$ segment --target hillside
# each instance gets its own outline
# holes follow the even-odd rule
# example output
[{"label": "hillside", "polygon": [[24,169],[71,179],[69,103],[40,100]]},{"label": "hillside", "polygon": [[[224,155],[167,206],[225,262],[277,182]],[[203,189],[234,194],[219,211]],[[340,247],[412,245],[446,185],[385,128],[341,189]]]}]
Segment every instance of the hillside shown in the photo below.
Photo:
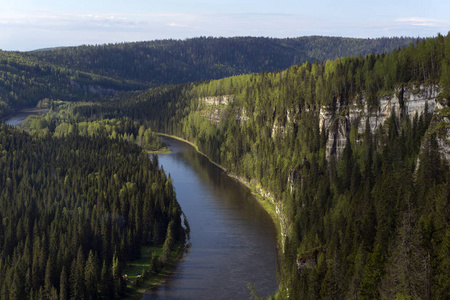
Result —
[{"label": "hillside", "polygon": [[30,52],[14,52],[0,51],[0,119],[19,109],[34,106],[41,100],[46,98],[69,101],[84,101],[106,96],[111,96],[121,91],[142,90],[149,87],[221,78],[238,74],[279,70],[301,62],[330,59],[342,56],[385,52],[408,45],[416,40],[409,38],[371,39],[350,39],[326,37],[308,37],[293,39],[278,39],[243,37],[241,38],[201,38],[182,41],[172,40],[92,46],[47,49]]},{"label": "hillside", "polygon": [[76,108],[76,114],[81,118],[127,116],[150,123],[153,130],[177,135],[194,143],[213,160],[272,199],[279,213],[282,241],[280,256],[280,291],[276,297],[300,299],[310,298],[351,299],[397,298],[444,299],[449,293],[450,240],[449,197],[450,178],[449,159],[450,137],[449,103],[450,93],[450,36],[439,36],[388,54],[341,58],[320,63],[306,63],[280,72],[243,75],[201,83],[151,89],[139,95],[124,96],[121,101]]},{"label": "hillside", "polygon": [[212,38],[198,38],[183,40],[162,40],[146,42],[115,44],[92,46],[85,46],[30,52],[26,55],[58,66],[120,79],[138,81],[153,87],[162,85],[183,83],[221,78],[240,74],[273,71],[284,69],[295,64],[333,59],[346,56],[388,52],[415,42],[414,38],[397,38],[359,39],[315,36],[286,39],[263,38],[258,37]]},{"label": "hillside", "polygon": [[46,98],[73,101],[87,100],[114,94],[118,91],[127,91],[139,89],[143,89],[146,85],[137,84],[133,82],[124,80],[118,81],[105,76],[101,76],[84,72],[80,72],[65,68],[55,66],[24,55],[25,53],[0,51],[0,120],[15,110],[23,108],[34,107],[41,100]]},{"label": "hillside", "polygon": [[89,136],[83,136],[74,130],[68,136],[52,138],[49,134],[42,138],[33,137],[22,131],[0,123],[0,276],[3,280],[0,286],[0,294],[3,299],[81,299],[92,298],[113,299],[126,295],[126,283],[122,276],[122,269],[126,263],[140,257],[142,245],[160,246],[164,243],[162,257],[153,257],[154,270],[158,269],[165,263],[167,255],[174,245],[184,243],[185,233],[181,223],[181,213],[171,182],[159,165],[157,157],[151,158],[138,147],[121,140],[109,138],[105,132],[93,133]]},{"label": "hillside", "polygon": [[[6,201],[23,190],[45,204],[50,192],[74,195],[85,192],[89,201],[80,210],[87,219],[93,205],[106,200],[89,187],[97,187],[101,178],[113,178],[124,166],[137,167],[122,181],[110,180],[104,186],[115,185],[102,194],[113,200],[105,209],[127,210],[128,219],[144,219],[134,202],[126,205],[127,192],[143,192],[133,187],[134,174],[143,174],[136,161],[127,161],[139,151],[124,142],[151,143],[152,130],[175,135],[193,142],[204,153],[234,176],[247,183],[272,201],[280,222],[280,290],[275,297],[299,299],[308,298],[352,299],[397,298],[444,299],[450,292],[449,152],[450,144],[450,34],[420,41],[400,49],[394,44],[408,39],[366,40],[315,37],[283,40],[259,38],[210,38],[55,49],[28,53],[2,53],[2,100],[6,109],[36,103],[41,99],[61,97],[73,101],[98,98],[96,102],[78,104],[30,121],[30,128],[38,134],[32,138],[23,133],[2,127],[2,147],[1,158],[3,179],[2,200],[6,212],[11,208]],[[17,212],[15,224],[2,215],[4,249],[0,272],[8,275],[1,291],[18,292],[18,278],[26,276],[32,283],[28,290],[51,292],[61,285],[61,280],[44,276],[54,263],[49,259],[36,260],[35,270],[23,261],[15,268],[12,259],[14,253],[28,257],[26,237],[34,235],[21,226],[13,234],[13,225],[27,219]],[[127,253],[145,235],[150,244],[163,242],[171,216],[178,220],[177,203],[165,205],[159,201],[163,227],[154,226],[144,234],[141,226],[126,233],[118,226],[117,232],[131,237],[119,248]],[[52,171],[38,171],[51,178],[45,180],[26,173],[39,167],[29,163],[28,155],[32,161],[40,161],[41,157],[52,157]],[[72,247],[65,270],[89,257],[90,248]],[[58,220],[52,228],[60,234],[63,216],[55,206],[42,207]],[[156,194],[172,198],[170,181],[161,174],[157,182],[167,187]],[[68,164],[77,171],[81,186],[60,179],[69,174]],[[107,160],[113,151],[119,151],[124,158],[114,164]],[[79,155],[85,163],[97,167],[77,169],[84,164],[71,165]],[[104,239],[96,244],[98,257],[106,242],[115,243],[99,234]],[[91,232],[100,229],[94,212],[90,220]],[[53,233],[46,233],[36,244],[36,256],[48,257],[38,252],[39,243]],[[153,85],[162,85],[145,91],[127,91]],[[77,208],[77,197],[71,196],[68,206]],[[70,276],[80,278],[81,271],[74,267]],[[72,280],[68,290],[77,291],[77,280]],[[393,46],[390,53],[359,55],[368,52],[383,52]],[[39,220],[43,229],[53,218]],[[216,80],[210,79],[242,73],[253,72]],[[107,154],[95,156],[98,146]],[[356,56],[341,57],[356,49]],[[52,186],[34,185],[35,182],[47,182]],[[108,252],[107,261],[113,261],[113,253]],[[192,80],[205,80],[201,82],[181,84]],[[157,163],[144,160],[149,167]],[[80,226],[75,219],[70,227]],[[116,295],[121,291],[116,281]],[[101,287],[101,295],[108,291]]]}]

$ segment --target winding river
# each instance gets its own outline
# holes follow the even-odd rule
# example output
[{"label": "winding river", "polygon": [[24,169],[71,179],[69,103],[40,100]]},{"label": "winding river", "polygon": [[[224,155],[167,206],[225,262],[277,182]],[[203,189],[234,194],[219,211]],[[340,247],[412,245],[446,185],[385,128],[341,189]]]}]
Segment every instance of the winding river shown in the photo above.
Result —
[{"label": "winding river", "polygon": [[251,295],[247,283],[253,283],[261,296],[267,296],[275,293],[277,289],[276,272],[276,229],[269,215],[257,202],[249,190],[236,180],[229,177],[219,168],[211,163],[191,146],[174,139],[164,138],[164,143],[169,144],[172,154],[159,155],[159,161],[166,172],[172,176],[178,201],[190,224],[192,245],[187,256],[177,266],[172,277],[164,284],[146,292],[142,299],[249,299]]},{"label": "winding river", "polygon": [[[178,201],[190,224],[191,248],[183,260],[177,264],[173,274],[166,283],[147,291],[141,299],[249,299],[251,294],[247,285],[251,282],[256,288],[260,296],[269,296],[277,291],[276,268],[277,252],[276,229],[269,215],[257,202],[249,190],[236,180],[229,177],[219,168],[211,163],[188,144],[171,138],[164,138],[172,152],[169,154],[159,155],[159,161],[166,172],[172,176]],[[15,126],[20,125],[28,114],[22,113],[9,119],[5,123]]]}]

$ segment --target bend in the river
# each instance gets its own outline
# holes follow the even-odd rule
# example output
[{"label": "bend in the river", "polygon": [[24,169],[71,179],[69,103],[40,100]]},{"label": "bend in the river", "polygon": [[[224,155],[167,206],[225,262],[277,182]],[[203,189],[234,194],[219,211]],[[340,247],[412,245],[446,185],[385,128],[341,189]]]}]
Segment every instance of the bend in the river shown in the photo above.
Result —
[{"label": "bend in the river", "polygon": [[276,230],[271,218],[246,187],[236,180],[229,177],[219,168],[211,163],[188,144],[166,137],[163,141],[169,145],[173,153],[159,156],[159,161],[166,172],[171,174],[173,179],[178,201],[190,224],[192,246],[187,257],[176,268],[172,277],[163,285],[146,292],[143,299],[248,299],[251,295],[247,285],[251,283],[255,285],[260,295],[269,296],[277,291],[276,270],[277,248]]}]

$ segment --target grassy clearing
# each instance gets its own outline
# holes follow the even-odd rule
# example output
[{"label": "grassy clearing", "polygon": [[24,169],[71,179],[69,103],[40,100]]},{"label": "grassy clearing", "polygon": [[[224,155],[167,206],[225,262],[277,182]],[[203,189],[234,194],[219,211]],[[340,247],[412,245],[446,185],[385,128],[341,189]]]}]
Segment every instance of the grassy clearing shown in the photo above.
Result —
[{"label": "grassy clearing", "polygon": [[[182,259],[184,251],[184,247],[178,244],[170,254],[170,255],[167,261],[163,263],[159,260],[162,254],[162,245],[160,246],[143,246],[141,250],[141,258],[131,262],[123,269],[123,273],[128,278],[127,287],[127,295],[126,299],[141,299],[144,292],[149,289],[155,286],[160,285],[167,281],[172,274],[177,262]],[[152,271],[156,266],[152,266],[152,259],[153,255],[158,255],[158,265],[156,271]],[[143,277],[138,278],[139,274]]]},{"label": "grassy clearing", "polygon": [[147,153],[150,154],[170,154],[171,152],[171,150],[166,147],[163,147],[157,150],[147,150]]}]

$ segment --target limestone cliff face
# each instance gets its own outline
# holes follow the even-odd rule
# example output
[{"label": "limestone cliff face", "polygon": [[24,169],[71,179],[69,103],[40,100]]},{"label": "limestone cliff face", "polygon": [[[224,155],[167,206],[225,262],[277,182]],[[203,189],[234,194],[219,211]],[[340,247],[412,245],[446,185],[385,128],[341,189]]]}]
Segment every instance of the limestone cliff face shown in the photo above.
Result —
[{"label": "limestone cliff face", "polygon": [[[334,155],[338,160],[343,152],[352,126],[357,126],[358,133],[362,133],[365,131],[366,121],[368,120],[371,131],[374,132],[389,118],[392,113],[400,120],[408,115],[412,120],[415,115],[421,116],[426,110],[435,115],[445,107],[438,101],[439,89],[438,85],[422,85],[410,87],[400,87],[395,90],[393,94],[378,99],[378,109],[370,110],[364,95],[360,100],[355,103],[349,105],[338,103],[333,107],[324,107],[320,109],[319,117],[320,119],[320,130],[324,127],[328,130],[327,150],[326,153],[328,161]],[[444,157],[450,162],[450,140],[449,131],[447,127],[447,131],[439,142]],[[448,117],[440,121],[448,122]]]},{"label": "limestone cliff face", "polygon": [[203,103],[210,106],[225,105],[227,105],[234,100],[234,95],[221,95],[219,96],[213,96],[201,98],[199,99],[201,103]]}]

